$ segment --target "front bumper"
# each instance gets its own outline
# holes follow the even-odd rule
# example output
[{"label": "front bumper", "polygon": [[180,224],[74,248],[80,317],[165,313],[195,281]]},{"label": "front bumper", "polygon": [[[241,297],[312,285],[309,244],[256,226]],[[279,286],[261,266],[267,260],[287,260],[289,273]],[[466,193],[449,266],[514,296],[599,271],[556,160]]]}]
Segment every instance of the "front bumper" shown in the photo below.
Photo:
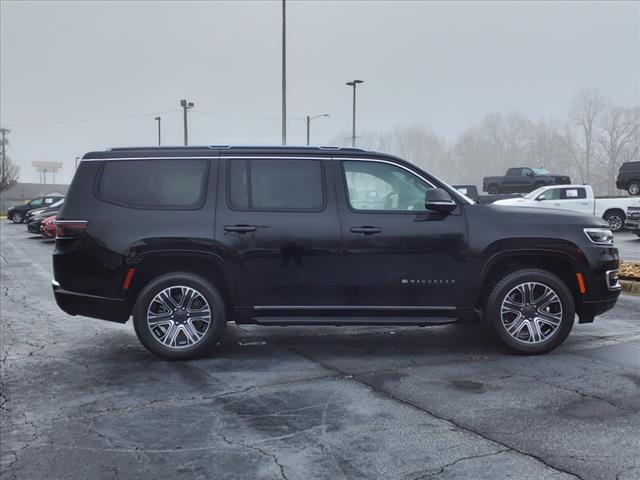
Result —
[{"label": "front bumper", "polygon": [[129,310],[124,299],[113,298],[90,295],[65,290],[53,279],[52,285],[54,296],[59,307],[65,312],[71,315],[77,315],[86,316],[121,323],[125,323],[129,317]]},{"label": "front bumper", "polygon": [[39,234],[41,233],[40,230],[41,223],[39,222],[29,222],[27,226],[29,233],[35,234]]},{"label": "front bumper", "polygon": [[628,219],[625,221],[625,225],[624,225],[627,230],[640,230],[640,219]]},{"label": "front bumper", "polygon": [[618,291],[615,295],[610,298],[594,301],[584,301],[578,306],[577,311],[579,318],[579,323],[591,323],[596,316],[600,315],[613,308],[617,301],[620,292]]}]

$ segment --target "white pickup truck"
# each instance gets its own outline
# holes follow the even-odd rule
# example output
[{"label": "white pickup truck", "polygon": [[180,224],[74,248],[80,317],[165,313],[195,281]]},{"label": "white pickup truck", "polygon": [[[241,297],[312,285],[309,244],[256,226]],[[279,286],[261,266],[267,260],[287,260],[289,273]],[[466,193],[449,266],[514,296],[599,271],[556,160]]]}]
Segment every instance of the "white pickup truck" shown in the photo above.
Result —
[{"label": "white pickup truck", "polygon": [[558,185],[554,186],[543,186],[519,198],[512,198],[495,201],[494,205],[514,205],[521,206],[569,210],[593,215],[602,218],[608,222],[612,231],[620,231],[624,226],[626,215],[627,207],[637,204],[638,200],[631,197],[609,197],[595,198],[592,187],[588,185]]}]

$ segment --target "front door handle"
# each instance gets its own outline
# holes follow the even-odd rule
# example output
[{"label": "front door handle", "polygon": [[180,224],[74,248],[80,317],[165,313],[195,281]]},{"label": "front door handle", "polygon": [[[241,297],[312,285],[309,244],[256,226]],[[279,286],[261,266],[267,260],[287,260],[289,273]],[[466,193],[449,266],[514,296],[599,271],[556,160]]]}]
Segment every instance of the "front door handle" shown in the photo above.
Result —
[{"label": "front door handle", "polygon": [[351,227],[350,230],[353,233],[362,233],[366,235],[370,235],[378,233],[382,232],[381,231],[381,229],[373,226],[364,226],[360,227]]},{"label": "front door handle", "polygon": [[242,233],[253,232],[257,230],[257,226],[247,225],[228,225],[224,227],[225,231],[230,232],[235,232]]},{"label": "front door handle", "polygon": [[552,205],[557,206],[561,206],[561,203],[555,203]]}]

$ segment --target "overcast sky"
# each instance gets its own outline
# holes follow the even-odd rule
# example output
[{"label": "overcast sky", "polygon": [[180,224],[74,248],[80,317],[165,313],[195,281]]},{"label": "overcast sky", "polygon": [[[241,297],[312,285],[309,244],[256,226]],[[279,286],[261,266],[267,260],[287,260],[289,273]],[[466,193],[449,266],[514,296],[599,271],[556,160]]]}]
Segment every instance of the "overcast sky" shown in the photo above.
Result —
[{"label": "overcast sky", "polygon": [[[597,88],[614,102],[627,106],[640,103],[640,2],[508,2],[292,1],[287,4],[289,144],[305,143],[305,114],[330,113],[330,118],[320,118],[312,122],[312,143],[325,144],[351,129],[351,91],[343,82],[356,78],[366,80],[358,89],[358,130],[385,130],[398,125],[426,125],[449,140],[490,112],[519,110],[534,119],[567,114],[571,98],[584,88]],[[181,97],[195,102],[195,111],[189,115],[191,144],[250,143],[280,143],[281,61],[281,2],[246,2],[122,2],[15,2],[3,0],[1,10],[1,124],[11,129],[9,155],[21,165],[21,181],[39,181],[31,162],[35,160],[61,161],[65,167],[55,180],[70,181],[76,155],[113,146],[154,144],[157,140],[155,116],[163,111],[163,144],[182,143]]]}]

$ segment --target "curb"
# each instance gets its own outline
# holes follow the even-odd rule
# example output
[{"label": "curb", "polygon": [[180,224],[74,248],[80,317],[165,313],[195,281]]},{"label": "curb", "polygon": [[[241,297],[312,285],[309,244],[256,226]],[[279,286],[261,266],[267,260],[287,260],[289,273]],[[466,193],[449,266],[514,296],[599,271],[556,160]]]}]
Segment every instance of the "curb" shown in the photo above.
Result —
[{"label": "curb", "polygon": [[640,281],[628,280],[619,280],[622,288],[622,292],[632,295],[636,295],[640,296]]}]

